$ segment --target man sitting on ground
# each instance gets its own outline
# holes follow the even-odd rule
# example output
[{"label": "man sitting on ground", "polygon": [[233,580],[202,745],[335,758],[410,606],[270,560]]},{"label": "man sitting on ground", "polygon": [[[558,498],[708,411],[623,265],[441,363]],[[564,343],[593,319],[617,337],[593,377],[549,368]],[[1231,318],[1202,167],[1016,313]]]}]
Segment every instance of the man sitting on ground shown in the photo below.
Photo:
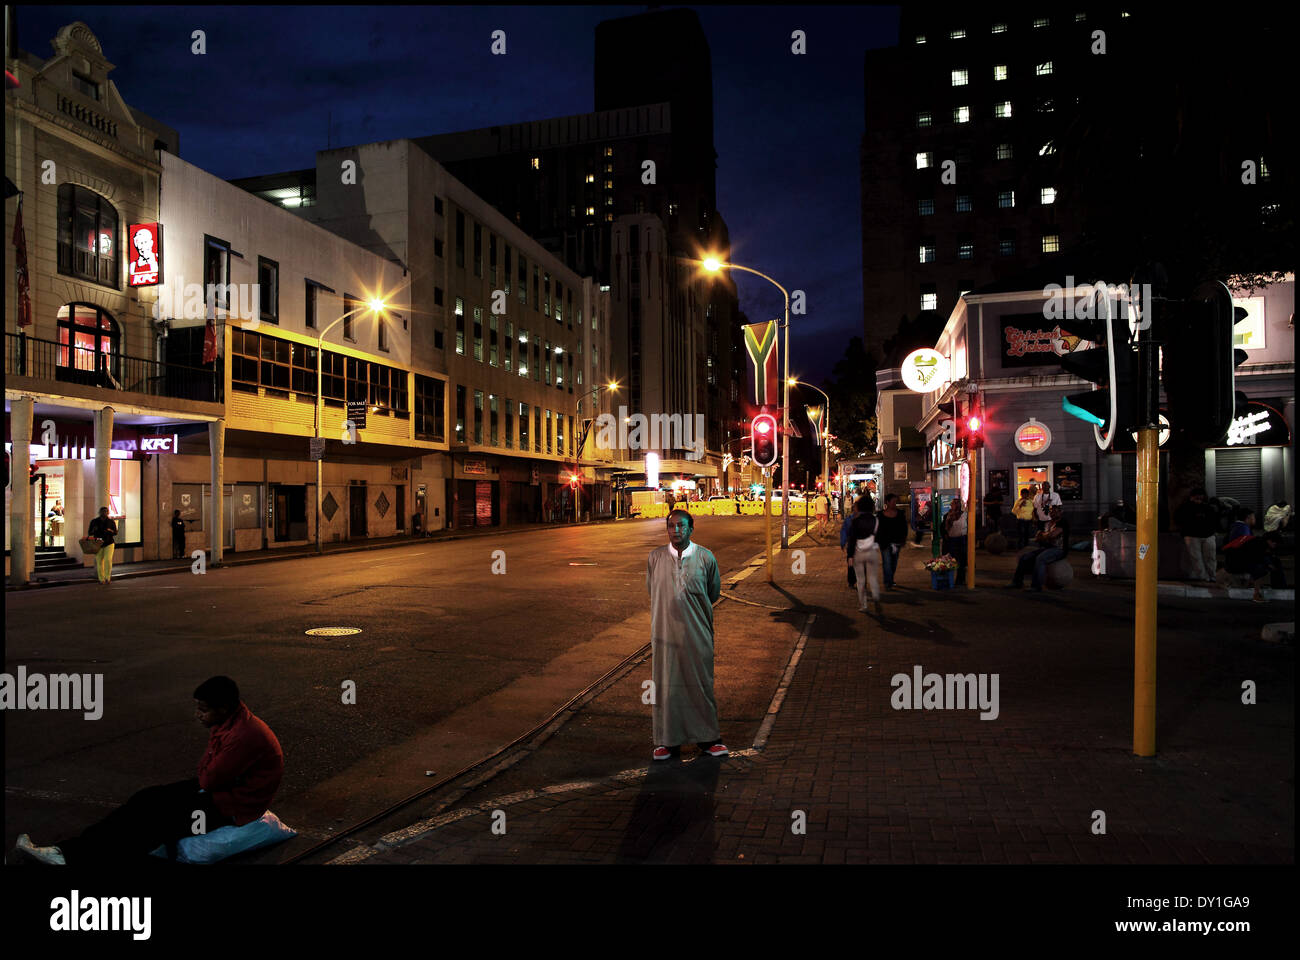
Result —
[{"label": "man sitting on ground", "polygon": [[241,701],[237,685],[230,677],[216,676],[202,683],[194,692],[196,719],[210,730],[208,747],[198,767],[198,777],[140,790],[107,817],[76,836],[52,846],[34,846],[26,833],[19,835],[15,852],[39,863],[53,865],[122,863],[144,857],[163,844],[174,861],[179,840],[193,834],[196,813],[203,813],[205,832],[230,824],[241,826],[263,817],[283,776],[283,753],[274,732]]}]

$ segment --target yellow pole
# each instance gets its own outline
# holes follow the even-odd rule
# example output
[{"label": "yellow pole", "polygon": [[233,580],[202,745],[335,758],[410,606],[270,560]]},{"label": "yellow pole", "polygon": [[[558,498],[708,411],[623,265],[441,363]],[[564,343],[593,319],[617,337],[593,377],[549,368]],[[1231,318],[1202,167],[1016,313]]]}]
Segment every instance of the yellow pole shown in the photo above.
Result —
[{"label": "yellow pole", "polygon": [[1137,531],[1138,553],[1136,579],[1134,706],[1133,751],[1138,756],[1155,756],[1156,638],[1158,570],[1157,527],[1158,467],[1158,430],[1152,427],[1143,427],[1138,429],[1137,474]]},{"label": "yellow pole", "polygon": [[969,453],[969,471],[970,475],[968,495],[966,507],[967,513],[967,547],[966,588],[973,591],[975,584],[975,542],[977,537],[978,497],[977,493],[978,485],[977,451],[973,449]]},{"label": "yellow pole", "polygon": [[764,503],[767,579],[769,583],[773,582],[773,549],[771,511],[771,486],[769,470],[764,469]]}]

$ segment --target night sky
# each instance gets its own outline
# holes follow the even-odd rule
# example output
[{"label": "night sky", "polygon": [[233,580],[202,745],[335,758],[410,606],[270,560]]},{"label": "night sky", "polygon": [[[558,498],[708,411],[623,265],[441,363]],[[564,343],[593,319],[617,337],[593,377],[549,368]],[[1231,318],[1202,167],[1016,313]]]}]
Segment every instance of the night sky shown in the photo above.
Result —
[{"label": "night sky", "polygon": [[[127,103],[179,131],[182,158],[224,179],[312,167],[329,131],[334,146],[412,137],[589,112],[593,109],[594,30],[599,21],[645,11],[642,6],[536,7],[190,7],[18,6],[18,46],[42,57],[53,55],[50,40],[64,24],[81,19],[93,30],[115,70],[110,74]],[[791,319],[791,374],[818,382],[829,373],[851,336],[862,333],[861,240],[859,214],[858,148],[863,126],[863,52],[897,43],[898,8],[696,6],[712,52],[718,204],[731,232],[734,261],[766,272],[788,288],[807,292],[808,315]],[[781,315],[781,295],[763,279],[736,272],[742,307],[752,322]],[[490,56],[490,33],[506,30],[508,55]],[[792,55],[790,35],[797,28],[807,33],[807,55]],[[191,54],[191,32],[206,31],[206,57]]]}]

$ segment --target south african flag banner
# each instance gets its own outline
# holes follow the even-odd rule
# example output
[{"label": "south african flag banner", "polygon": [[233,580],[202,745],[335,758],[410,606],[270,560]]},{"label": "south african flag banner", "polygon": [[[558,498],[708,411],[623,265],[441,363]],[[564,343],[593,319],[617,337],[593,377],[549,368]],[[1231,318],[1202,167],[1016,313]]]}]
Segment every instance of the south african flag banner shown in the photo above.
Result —
[{"label": "south african flag banner", "polygon": [[754,403],[759,406],[779,404],[777,335],[779,324],[776,320],[744,326],[744,341],[746,350],[751,362]]}]

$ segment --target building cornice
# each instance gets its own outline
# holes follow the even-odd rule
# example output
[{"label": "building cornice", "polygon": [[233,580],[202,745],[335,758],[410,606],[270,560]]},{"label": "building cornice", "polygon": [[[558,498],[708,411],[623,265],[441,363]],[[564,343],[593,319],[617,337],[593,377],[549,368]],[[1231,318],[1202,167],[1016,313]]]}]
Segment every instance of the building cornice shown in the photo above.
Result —
[{"label": "building cornice", "polygon": [[10,100],[6,105],[6,111],[30,114],[24,118],[38,128],[72,141],[84,148],[106,152],[115,155],[114,159],[121,159],[159,175],[163,170],[158,160],[128,150],[118,142],[93,130],[26,100]]}]

